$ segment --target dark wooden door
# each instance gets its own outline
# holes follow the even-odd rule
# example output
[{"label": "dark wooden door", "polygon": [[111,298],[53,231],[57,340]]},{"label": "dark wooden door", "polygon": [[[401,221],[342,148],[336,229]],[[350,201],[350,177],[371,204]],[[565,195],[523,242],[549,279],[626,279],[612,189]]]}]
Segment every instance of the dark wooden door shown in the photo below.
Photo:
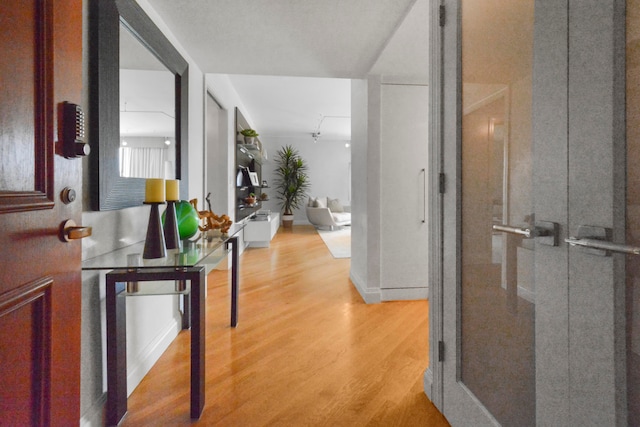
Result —
[{"label": "dark wooden door", "polygon": [[[59,107],[64,100],[80,104],[82,81],[82,0],[23,0],[18,2],[0,2],[0,149],[0,425],[77,425],[79,421],[80,367],[81,241],[63,242],[59,237],[59,227],[65,219],[81,220],[81,160],[61,157]],[[74,189],[78,196],[76,201],[68,204],[62,203],[60,195],[65,186]]]}]

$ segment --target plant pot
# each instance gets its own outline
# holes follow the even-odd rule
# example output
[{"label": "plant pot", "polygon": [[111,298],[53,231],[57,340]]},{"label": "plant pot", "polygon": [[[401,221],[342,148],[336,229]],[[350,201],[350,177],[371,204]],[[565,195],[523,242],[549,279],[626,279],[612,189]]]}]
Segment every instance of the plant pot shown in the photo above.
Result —
[{"label": "plant pot", "polygon": [[244,135],[244,140],[246,145],[254,145],[255,143],[255,137],[245,136]]},{"label": "plant pot", "polygon": [[256,202],[256,198],[254,197],[247,197],[246,199],[245,197],[245,202],[250,205],[252,205]]},{"label": "plant pot", "polygon": [[284,228],[292,228],[294,215],[283,215],[282,218],[282,223]]}]

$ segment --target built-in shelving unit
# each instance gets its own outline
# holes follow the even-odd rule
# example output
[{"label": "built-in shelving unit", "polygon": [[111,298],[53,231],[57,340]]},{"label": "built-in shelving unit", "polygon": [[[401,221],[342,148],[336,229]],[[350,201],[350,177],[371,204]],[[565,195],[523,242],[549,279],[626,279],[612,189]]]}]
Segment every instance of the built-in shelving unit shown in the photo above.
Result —
[{"label": "built-in shelving unit", "polygon": [[252,144],[237,143],[237,149],[241,151],[250,158],[254,159],[261,164],[265,161],[262,149],[256,145]]},{"label": "built-in shelving unit", "polygon": [[[262,185],[262,165],[266,158],[261,142],[258,138],[254,138],[254,142],[251,145],[246,143],[243,136],[240,132],[251,127],[238,108],[235,111],[236,135],[236,189],[235,193],[236,197],[236,214],[235,221],[238,222],[250,216],[255,212],[262,207],[261,201]],[[252,192],[255,196],[255,202],[251,203],[248,199]]]}]

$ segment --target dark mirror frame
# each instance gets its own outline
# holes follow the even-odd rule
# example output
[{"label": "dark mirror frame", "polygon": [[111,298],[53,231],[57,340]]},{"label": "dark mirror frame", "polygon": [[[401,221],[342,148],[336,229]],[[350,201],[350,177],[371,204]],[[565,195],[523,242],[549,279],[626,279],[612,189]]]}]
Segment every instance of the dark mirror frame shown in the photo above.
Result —
[{"label": "dark mirror frame", "polygon": [[146,180],[139,178],[121,178],[119,172],[120,125],[119,110],[119,35],[121,23],[175,75],[175,87],[176,99],[175,110],[176,148],[175,175],[180,181],[180,194],[188,195],[188,63],[134,0],[90,0],[89,5],[88,65],[89,77],[88,141],[91,147],[89,158],[90,199],[92,210],[112,210],[143,205]]}]

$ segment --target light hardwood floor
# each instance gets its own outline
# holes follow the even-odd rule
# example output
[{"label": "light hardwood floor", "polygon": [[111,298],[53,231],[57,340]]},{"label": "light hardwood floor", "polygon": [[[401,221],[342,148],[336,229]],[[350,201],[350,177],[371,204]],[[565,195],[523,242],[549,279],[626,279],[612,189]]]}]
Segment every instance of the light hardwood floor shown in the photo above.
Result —
[{"label": "light hardwood floor", "polygon": [[229,328],[229,304],[227,272],[213,270],[208,279],[206,341],[206,403],[200,422],[192,422],[189,417],[189,331],[182,332],[139,385],[128,401],[129,412],[121,425],[128,426],[158,425],[255,426],[448,426],[447,422],[422,392],[423,373],[428,364],[428,305],[426,301],[396,302],[366,305],[349,280],[350,259],[334,259],[312,226],[294,226],[293,231],[280,229],[269,248],[249,248],[241,257],[241,283],[239,324],[236,329]]}]

